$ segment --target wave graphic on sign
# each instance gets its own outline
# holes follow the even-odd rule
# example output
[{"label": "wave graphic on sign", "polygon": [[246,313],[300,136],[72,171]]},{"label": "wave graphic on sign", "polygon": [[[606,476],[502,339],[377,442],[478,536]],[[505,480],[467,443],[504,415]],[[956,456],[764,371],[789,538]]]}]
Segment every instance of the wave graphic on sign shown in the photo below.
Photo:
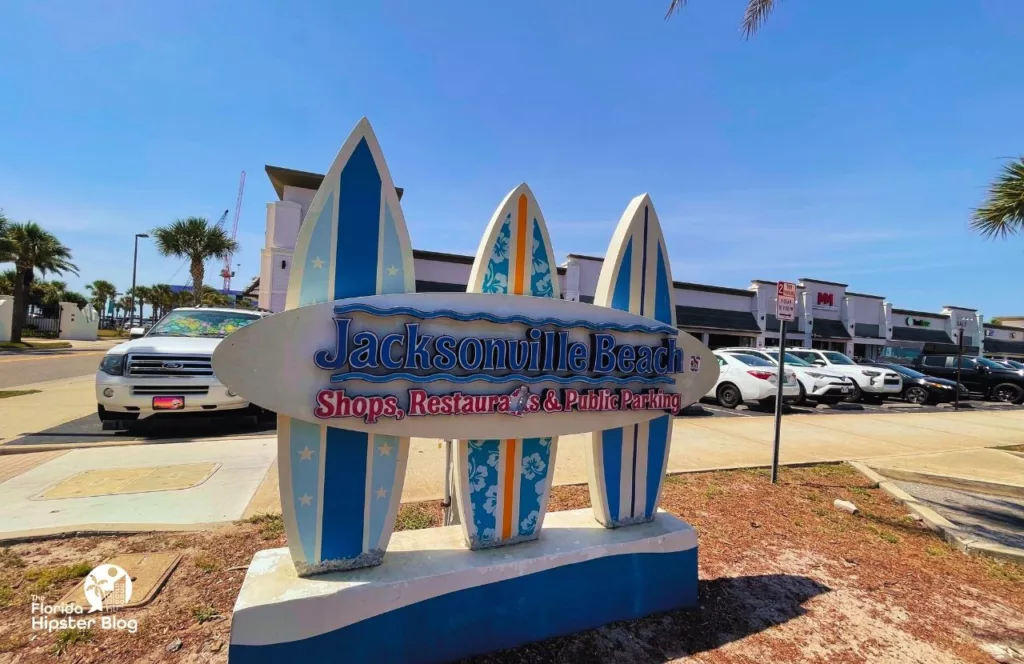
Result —
[{"label": "wave graphic on sign", "polygon": [[396,381],[407,381],[417,383],[429,383],[443,381],[460,384],[477,382],[498,383],[512,382],[532,384],[543,383],[555,383],[565,385],[580,383],[591,385],[602,385],[613,384],[617,385],[638,384],[650,385],[661,384],[675,384],[675,379],[669,376],[649,377],[606,377],[570,376],[565,377],[551,376],[528,376],[521,374],[497,376],[481,374],[456,376],[448,373],[421,375],[406,373],[395,373],[383,375],[360,372],[345,372],[331,375],[331,382],[336,383],[351,380],[360,380],[372,383],[386,383]]},{"label": "wave graphic on sign", "polygon": [[334,314],[361,313],[382,316],[403,315],[425,320],[443,318],[466,322],[486,321],[498,324],[519,323],[534,327],[553,326],[564,328],[582,328],[596,331],[641,332],[656,334],[679,335],[679,330],[672,326],[657,324],[646,325],[642,324],[625,325],[607,322],[598,323],[581,320],[567,321],[554,318],[532,318],[520,315],[508,315],[504,316],[483,312],[470,314],[448,310],[423,311],[409,307],[395,307],[383,308],[361,303],[352,303],[334,307]]}]

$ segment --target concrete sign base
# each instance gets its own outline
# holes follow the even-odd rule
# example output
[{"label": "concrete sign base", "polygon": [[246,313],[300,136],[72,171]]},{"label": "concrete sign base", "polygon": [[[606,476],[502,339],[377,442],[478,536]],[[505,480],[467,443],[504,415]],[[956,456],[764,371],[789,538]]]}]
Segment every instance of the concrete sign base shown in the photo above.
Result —
[{"label": "concrete sign base", "polygon": [[662,511],[649,523],[611,530],[595,522],[591,509],[549,513],[539,539],[515,547],[473,551],[467,549],[460,526],[395,532],[383,564],[377,567],[299,578],[287,548],[259,551],[250,566],[234,609],[229,656],[232,664],[333,660],[349,662],[446,662],[668,610],[698,606],[697,533],[690,525]]}]

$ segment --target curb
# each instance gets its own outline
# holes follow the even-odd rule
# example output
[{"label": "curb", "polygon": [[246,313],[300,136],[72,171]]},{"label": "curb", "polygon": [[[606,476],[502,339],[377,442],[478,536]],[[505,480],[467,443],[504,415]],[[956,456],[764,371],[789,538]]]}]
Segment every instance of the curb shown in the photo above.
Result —
[{"label": "curb", "polygon": [[58,539],[67,539],[79,537],[148,534],[175,532],[197,532],[213,530],[234,524],[237,520],[230,521],[190,524],[82,524],[67,528],[46,528],[0,533],[0,544],[8,545],[37,542]]},{"label": "curb", "polygon": [[980,554],[1024,564],[1024,550],[976,540],[947,519],[922,503],[861,462],[848,461],[849,465],[859,472],[872,482],[875,488],[879,488],[904,505],[913,513],[920,517],[926,526],[937,533],[952,547],[966,554]]},{"label": "curb", "polygon": [[227,443],[265,437],[270,434],[255,434],[250,436],[244,435],[219,437],[163,440],[157,439],[117,441],[104,441],[88,443],[50,444],[18,444],[0,443],[0,456],[58,451],[70,451],[82,449],[91,449],[128,446],[178,444],[198,442],[216,442]]},{"label": "curb", "polygon": [[1024,486],[986,480],[981,480],[950,475],[943,475],[920,471],[915,471],[875,464],[874,470],[883,473],[884,477],[894,480],[938,486],[960,491],[984,493],[1018,499],[1024,498]]}]

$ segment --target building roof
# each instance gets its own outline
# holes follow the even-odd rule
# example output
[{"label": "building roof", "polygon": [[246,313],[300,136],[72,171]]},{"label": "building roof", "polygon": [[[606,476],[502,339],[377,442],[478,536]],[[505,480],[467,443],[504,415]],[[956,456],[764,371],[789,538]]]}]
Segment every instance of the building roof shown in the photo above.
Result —
[{"label": "building roof", "polygon": [[567,254],[567,258],[574,258],[587,260],[599,262],[603,262],[604,258],[589,255],[574,253]]},{"label": "building roof", "polygon": [[1011,331],[1020,332],[1024,328],[1018,327],[999,324],[989,323],[984,323],[982,328],[989,329],[995,329]]},{"label": "building roof", "polygon": [[882,296],[860,293],[858,293],[847,291],[846,294],[848,296],[860,297],[874,299],[883,300],[886,298]]},{"label": "building roof", "polygon": [[892,312],[895,313],[917,316],[922,316],[938,318],[950,318],[949,314],[926,312],[916,311],[914,310],[893,308]]},{"label": "building roof", "polygon": [[756,292],[746,289],[742,289],[727,287],[700,284],[689,282],[674,281],[672,285],[676,288],[729,295],[735,295],[747,297],[756,297]]},{"label": "building roof", "polygon": [[827,281],[809,278],[800,278],[800,282],[808,282],[820,284],[831,285],[845,288],[849,285],[843,283]]},{"label": "building roof", "polygon": [[[314,173],[269,165],[265,165],[265,170],[272,184],[279,199],[283,200],[283,191],[285,186],[314,190],[318,190],[324,178],[323,174]],[[402,188],[396,187],[396,192],[400,201],[404,192]]]},{"label": "building roof", "polygon": [[978,310],[974,308],[963,307],[952,305],[943,305],[944,308],[976,312]]}]

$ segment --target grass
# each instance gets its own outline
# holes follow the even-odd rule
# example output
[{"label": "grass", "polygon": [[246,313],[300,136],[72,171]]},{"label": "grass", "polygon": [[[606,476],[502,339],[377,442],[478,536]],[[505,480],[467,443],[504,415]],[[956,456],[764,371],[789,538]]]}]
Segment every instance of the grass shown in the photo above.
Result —
[{"label": "grass", "polygon": [[101,338],[120,338],[123,336],[121,330],[105,329],[99,329],[97,335]]},{"label": "grass", "polygon": [[8,584],[0,584],[0,608],[5,608],[9,606],[14,596],[14,590]]},{"label": "grass", "polygon": [[946,549],[940,546],[929,546],[925,548],[925,552],[928,556],[935,557],[944,557],[947,553]]},{"label": "grass", "polygon": [[5,350],[22,350],[45,349],[65,349],[73,347],[70,343],[65,341],[32,341],[30,342],[25,341],[21,342],[0,342],[0,349]]},{"label": "grass", "polygon": [[198,606],[194,606],[191,610],[191,614],[198,624],[202,624],[220,616],[216,608],[210,605],[200,605]]},{"label": "grass", "polygon": [[90,642],[93,638],[93,633],[91,629],[72,628],[58,632],[54,646],[54,653],[59,656],[63,654],[76,644]]},{"label": "grass", "polygon": [[1016,583],[1024,583],[1024,567],[1003,561],[990,559],[986,559],[986,563],[988,567],[988,575],[994,579]]},{"label": "grass", "polygon": [[210,573],[218,570],[221,566],[220,561],[208,553],[203,553],[195,559],[196,567],[203,571],[205,573]]},{"label": "grass", "polygon": [[395,530],[415,530],[433,527],[440,525],[437,521],[435,515],[421,504],[408,504],[401,505],[396,518]]},{"label": "grass", "polygon": [[49,567],[31,568],[24,573],[25,580],[33,583],[33,591],[41,594],[56,584],[70,579],[83,578],[93,569],[93,564],[82,562],[74,565],[65,565]]},{"label": "grass", "polygon": [[33,394],[41,392],[42,390],[30,389],[28,390],[0,390],[0,399],[8,398]]},{"label": "grass", "polygon": [[258,526],[262,537],[266,540],[272,540],[276,539],[284,534],[284,528],[282,514],[260,513],[243,520],[243,522]]},{"label": "grass", "polygon": [[0,566],[15,568],[21,568],[25,566],[24,559],[8,547],[0,551]]}]

